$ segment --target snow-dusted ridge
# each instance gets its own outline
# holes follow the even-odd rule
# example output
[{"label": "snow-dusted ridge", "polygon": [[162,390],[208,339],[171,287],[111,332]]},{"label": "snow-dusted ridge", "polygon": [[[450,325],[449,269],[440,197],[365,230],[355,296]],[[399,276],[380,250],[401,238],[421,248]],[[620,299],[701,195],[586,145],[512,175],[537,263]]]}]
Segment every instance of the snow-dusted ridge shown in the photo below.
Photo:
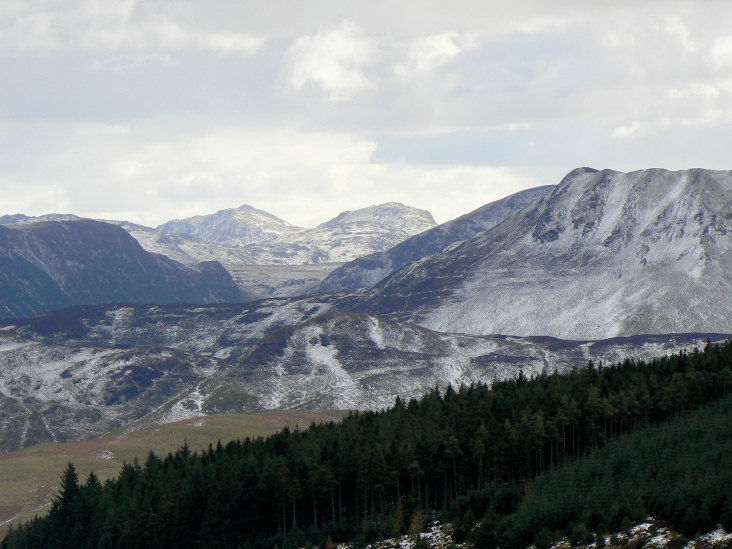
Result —
[{"label": "snow-dusted ridge", "polygon": [[322,292],[328,293],[350,291],[374,284],[396,270],[409,263],[441,251],[456,242],[464,240],[493,227],[503,220],[513,215],[547,194],[555,186],[543,186],[522,191],[483,206],[469,213],[411,237],[385,251],[372,253],[351,261],[335,270],[324,280],[312,290],[313,293]]},{"label": "snow-dusted ridge", "polygon": [[[185,264],[192,264],[207,261],[217,261],[225,265],[293,265],[335,263],[344,263],[365,255],[386,250],[412,236],[434,227],[436,223],[428,211],[392,202],[344,212],[314,228],[296,227],[272,215],[247,205],[210,214],[166,222],[155,229],[126,221],[101,220],[122,227],[128,232],[149,252],[161,254]],[[51,214],[35,217],[16,214],[0,216],[0,225],[25,224],[47,221],[80,220],[78,216],[70,214]]]},{"label": "snow-dusted ridge", "polygon": [[629,173],[581,168],[570,172],[557,187],[540,200],[488,230],[432,256],[411,263],[367,291],[345,300],[338,308],[386,315],[440,331],[490,334],[548,335],[565,338],[601,338],[642,333],[664,333],[712,330],[722,332],[732,330],[732,172],[704,170],[669,171],[657,169]]}]

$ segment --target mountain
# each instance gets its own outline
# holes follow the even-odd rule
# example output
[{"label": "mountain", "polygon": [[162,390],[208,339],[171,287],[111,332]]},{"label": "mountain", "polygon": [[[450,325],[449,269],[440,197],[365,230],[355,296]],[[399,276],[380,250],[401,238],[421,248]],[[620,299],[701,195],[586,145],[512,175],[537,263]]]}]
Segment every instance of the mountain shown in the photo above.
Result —
[{"label": "mountain", "polygon": [[243,205],[239,208],[225,209],[209,215],[203,215],[182,219],[171,220],[157,227],[157,230],[167,234],[174,233],[188,234],[203,240],[234,246],[240,246],[264,243],[301,230],[269,213],[259,210],[248,205]]},{"label": "mountain", "polygon": [[486,205],[472,212],[411,237],[384,252],[376,252],[356,259],[336,269],[312,291],[329,293],[349,291],[372,285],[406,264],[438,252],[455,242],[462,241],[494,226],[504,219],[514,214],[548,193],[555,186],[543,186],[522,191]]},{"label": "mountain", "polygon": [[260,246],[254,246],[253,250],[261,264],[308,264],[345,262],[378,251],[386,250],[414,235],[434,227],[436,223],[429,212],[396,203],[388,203],[341,213],[335,218],[312,229],[306,229]]},{"label": "mountain", "polygon": [[235,361],[249,348],[272,331],[302,323],[330,309],[333,299],[329,295],[301,299],[271,299],[246,303],[186,304],[179,303],[164,305],[136,304],[113,304],[72,307],[28,318],[0,319],[0,331],[11,331],[29,339],[61,345],[131,349],[138,347],[170,347],[189,352]]},{"label": "mountain", "polygon": [[[224,210],[211,215],[171,221],[158,227],[159,231],[171,236],[175,233],[183,233],[203,241],[230,246],[229,257],[221,250],[213,248],[208,252],[203,244],[186,244],[186,254],[193,258],[201,258],[203,253],[215,253],[217,259],[226,264],[294,265],[345,262],[367,254],[388,249],[413,235],[434,227],[436,223],[429,212],[397,203],[388,203],[356,210],[343,212],[333,219],[311,229],[295,227],[271,215],[246,205],[236,209]],[[150,235],[140,235],[140,242],[151,242]],[[159,247],[161,253],[166,253],[164,247]],[[162,245],[159,237],[155,245]]]},{"label": "mountain", "polygon": [[4,215],[0,216],[0,225],[10,225],[58,221],[69,221],[80,220],[82,218],[73,214],[56,214],[52,213],[39,216],[29,216],[22,214],[18,214]]},{"label": "mountain", "polygon": [[[386,250],[412,236],[435,226],[435,221],[429,212],[397,203],[387,203],[357,210],[343,212],[333,219],[311,229],[296,227],[270,214],[246,205],[233,209],[222,210],[214,214],[169,221],[155,229],[126,221],[100,220],[123,227],[149,252],[161,254],[187,265],[207,261],[217,261],[227,266],[260,265],[294,265],[343,263],[371,253]],[[0,217],[0,225],[32,223],[42,221],[56,221],[80,218],[71,214],[51,214],[37,217],[15,214]],[[298,286],[311,286],[319,282],[311,277],[301,279],[294,275],[288,278]],[[266,290],[263,295],[291,295],[287,287],[280,293],[275,285]]]},{"label": "mountain", "polygon": [[410,321],[438,331],[489,334],[547,335],[565,338],[601,338],[633,334],[731,330],[732,317],[732,172],[695,169],[673,172],[655,169],[627,173],[581,168],[570,172],[556,188],[537,202],[486,231],[434,255],[409,264],[371,288],[343,300],[338,309],[386,315],[397,320]]},{"label": "mountain", "polygon": [[566,341],[546,337],[474,336],[438,333],[410,324],[394,322],[371,315],[323,312],[329,304],[310,300],[270,300],[252,304],[179,305],[109,305],[76,307],[31,318],[4,321],[0,330],[0,400],[5,414],[0,419],[0,452],[37,442],[75,440],[98,436],[118,427],[138,428],[217,412],[280,409],[313,410],[322,407],[346,409],[373,409],[390,405],[398,395],[404,399],[416,397],[436,386],[513,378],[521,372],[528,377],[544,372],[564,371],[592,360],[606,364],[628,358],[646,359],[728,337],[722,334],[681,334],[622,338],[600,341]]},{"label": "mountain", "polygon": [[120,226],[136,239],[144,249],[152,253],[162,254],[174,260],[187,265],[208,261],[216,261],[223,264],[246,265],[255,263],[256,259],[247,246],[232,246],[206,241],[184,233],[165,233],[155,229],[125,221],[103,220],[106,222]]},{"label": "mountain", "polygon": [[244,297],[220,263],[209,262],[187,267],[165,257],[148,253],[123,229],[109,224],[88,220],[77,220],[0,226],[0,317],[27,316],[72,305],[123,302],[169,303],[174,302],[208,303],[226,301],[241,301]]}]

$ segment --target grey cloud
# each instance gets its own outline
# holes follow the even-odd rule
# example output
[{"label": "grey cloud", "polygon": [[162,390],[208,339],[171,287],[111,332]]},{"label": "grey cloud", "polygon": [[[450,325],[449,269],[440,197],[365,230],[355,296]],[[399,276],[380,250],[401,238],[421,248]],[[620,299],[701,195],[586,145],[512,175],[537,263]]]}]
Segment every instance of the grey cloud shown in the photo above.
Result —
[{"label": "grey cloud", "polygon": [[[728,2],[629,1],[602,3],[575,0],[498,2],[458,0],[454,2],[374,0],[344,3],[338,0],[221,1],[215,7],[198,0],[125,1],[113,3],[6,0],[0,7],[0,195],[11,196],[0,207],[27,207],[36,195],[40,209],[50,194],[71,210],[137,212],[140,220],[192,213],[249,202],[297,222],[298,208],[334,210],[368,204],[348,204],[346,199],[369,200],[356,187],[360,185],[384,200],[413,197],[430,210],[445,206],[444,217],[468,205],[451,189],[452,210],[436,198],[439,178],[454,182],[463,177],[479,190],[478,178],[499,173],[505,190],[520,185],[552,183],[577,164],[630,169],[651,166],[725,168],[732,119],[731,6]],[[219,152],[203,156],[189,152],[213,135]],[[134,193],[103,193],[102,183]]]}]

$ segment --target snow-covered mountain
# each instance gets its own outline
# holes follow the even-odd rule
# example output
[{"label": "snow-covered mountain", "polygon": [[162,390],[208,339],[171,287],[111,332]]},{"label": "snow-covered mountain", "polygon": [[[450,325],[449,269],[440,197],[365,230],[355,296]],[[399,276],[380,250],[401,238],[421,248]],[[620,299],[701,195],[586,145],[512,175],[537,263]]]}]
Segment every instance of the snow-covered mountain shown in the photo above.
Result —
[{"label": "snow-covered mountain", "polygon": [[149,252],[161,254],[181,263],[188,265],[205,261],[217,261],[225,265],[246,265],[255,263],[256,258],[247,246],[233,246],[205,241],[190,235],[181,233],[166,233],[145,226],[123,221],[105,220],[105,222],[117,225],[124,229],[139,242],[142,247]]},{"label": "snow-covered mountain", "polygon": [[13,214],[0,216],[0,225],[10,225],[36,223],[46,222],[67,221],[73,221],[82,219],[82,218],[73,214],[59,214],[53,213],[39,216],[28,216],[24,214]]},{"label": "snow-covered mountain", "polygon": [[273,215],[248,205],[243,205],[238,208],[225,209],[212,214],[172,220],[158,226],[157,230],[167,234],[174,233],[187,234],[209,242],[215,242],[232,246],[243,246],[251,244],[259,244],[271,241],[292,233],[300,232],[301,228],[293,226]]},{"label": "snow-covered mountain", "polygon": [[[288,264],[292,265],[343,262],[378,251],[385,250],[412,236],[435,226],[435,222],[429,212],[397,203],[387,203],[357,210],[343,212],[333,219],[311,229],[295,227],[265,212],[246,206],[236,209],[224,210],[211,215],[171,221],[158,227],[163,233],[184,233],[202,240],[236,247],[228,260],[216,255],[225,264]],[[189,244],[189,254],[193,257],[201,257],[193,253]]]},{"label": "snow-covered mountain", "polygon": [[87,439],[133,423],[139,427],[224,411],[255,411],[267,409],[315,409],[322,407],[369,409],[391,405],[397,395],[407,400],[437,386],[511,378],[521,372],[526,375],[564,370],[591,361],[609,363],[629,357],[644,359],[726,338],[719,334],[685,334],[620,338],[603,341],[564,341],[552,338],[532,338],[446,334],[369,315],[325,312],[329,304],[311,299],[271,300],[250,304],[89,306],[72,308],[36,317],[0,322],[0,401],[4,413],[0,421],[0,452],[43,441]]},{"label": "snow-covered mountain", "polygon": [[498,224],[502,220],[514,214],[548,193],[555,186],[543,186],[522,191],[486,205],[472,212],[411,237],[385,251],[372,253],[349,262],[335,270],[322,282],[311,291],[316,292],[337,292],[350,291],[372,285],[408,263],[426,257],[442,250],[453,243],[467,239]]},{"label": "snow-covered mountain", "polygon": [[[124,228],[148,251],[164,255],[176,261],[189,265],[206,261],[217,261],[227,266],[256,265],[293,265],[343,263],[365,255],[386,250],[414,235],[434,227],[436,223],[429,212],[397,203],[388,203],[356,210],[343,212],[333,219],[311,229],[296,227],[270,214],[245,205],[235,209],[222,210],[214,214],[169,221],[155,229],[125,221],[101,220]],[[81,219],[73,214],[51,214],[37,217],[15,214],[0,217],[0,225]]]},{"label": "snow-covered mountain", "polygon": [[305,264],[346,262],[374,252],[386,250],[414,235],[434,227],[436,223],[429,212],[397,203],[387,203],[380,205],[341,213],[335,218],[312,229],[306,229],[280,238],[265,245],[253,246],[252,249],[260,264]]},{"label": "snow-covered mountain", "polygon": [[621,335],[699,331],[729,331],[732,326],[732,172],[695,169],[675,172],[655,169],[627,173],[583,168],[570,172],[556,188],[539,201],[492,228],[446,250],[410,264],[367,291],[344,301],[338,308],[387,315],[440,331],[490,334],[548,335],[572,339],[611,337]]},{"label": "snow-covered mountain", "polygon": [[245,297],[222,266],[214,261],[186,267],[165,257],[148,253],[127,232],[116,226],[90,220],[75,220],[0,226],[0,317],[26,316],[73,305],[128,302],[166,303],[177,302],[208,303],[227,301],[241,301]]}]

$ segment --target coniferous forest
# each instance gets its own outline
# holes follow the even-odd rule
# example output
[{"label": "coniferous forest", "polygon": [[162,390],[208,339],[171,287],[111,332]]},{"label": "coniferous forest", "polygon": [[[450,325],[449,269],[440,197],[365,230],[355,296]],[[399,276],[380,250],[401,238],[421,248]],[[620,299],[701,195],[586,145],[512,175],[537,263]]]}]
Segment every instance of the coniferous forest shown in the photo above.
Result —
[{"label": "coniferous forest", "polygon": [[471,538],[478,547],[524,547],[533,542],[542,547],[565,534],[575,541],[590,539],[591,532],[610,532],[652,513],[687,535],[709,530],[719,523],[732,530],[732,340],[722,345],[646,362],[627,361],[613,366],[587,364],[571,372],[469,387],[436,389],[419,400],[397,403],[387,411],[351,414],[339,424],[311,425],[307,430],[285,430],[267,438],[220,443],[195,453],[186,445],[164,458],[150,454],[140,463],[125,464],[115,480],[79,479],[70,463],[49,514],[8,533],[1,548],[49,547],[100,548],[147,547],[210,547],[281,548],[350,540],[359,544],[420,529],[431,516],[455,522],[455,538]]}]

